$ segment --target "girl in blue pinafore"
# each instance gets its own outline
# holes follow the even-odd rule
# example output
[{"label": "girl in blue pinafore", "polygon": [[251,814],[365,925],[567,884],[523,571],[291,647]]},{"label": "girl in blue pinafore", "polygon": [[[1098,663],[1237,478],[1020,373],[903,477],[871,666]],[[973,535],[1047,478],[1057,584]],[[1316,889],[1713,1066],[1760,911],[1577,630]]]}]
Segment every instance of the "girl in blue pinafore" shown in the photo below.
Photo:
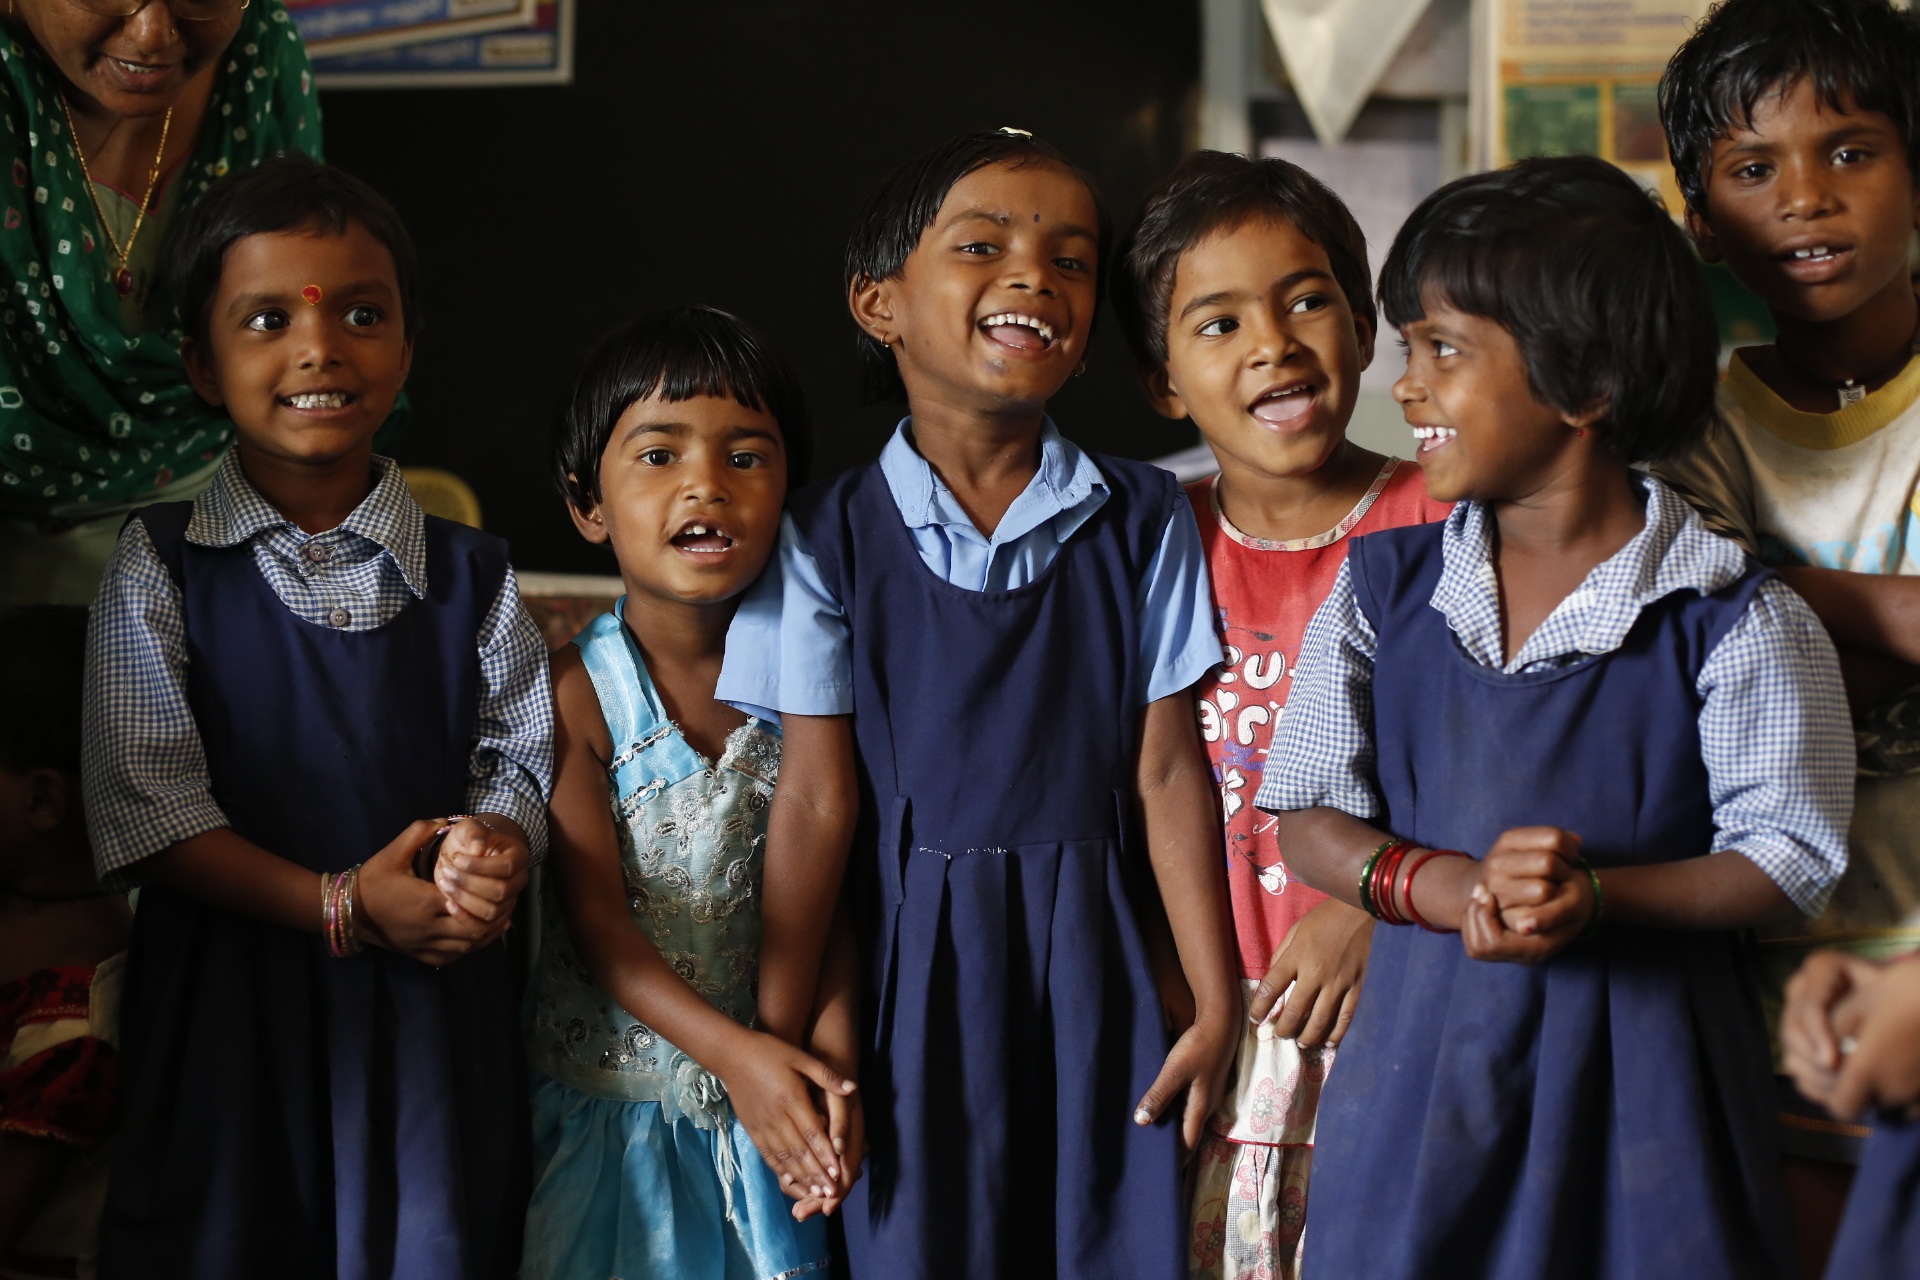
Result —
[{"label": "girl in blue pinafore", "polygon": [[[848,1145],[841,1105],[853,1087],[826,1065],[779,1039],[753,1030],[767,814],[782,756],[778,729],[712,698],[729,619],[773,550],[790,470],[805,468],[806,418],[793,377],[736,318],[702,307],[645,315],[609,337],[585,363],[555,438],[556,474],[581,533],[614,549],[627,594],[555,657],[556,752],[552,858],[537,889],[539,930],[528,999],[536,1184],[528,1217],[522,1277],[533,1280],[780,1280],[826,1270],[826,1230],[814,1211],[834,1202],[840,1166],[829,1132]],[[822,1042],[840,1061],[853,1062],[851,1010],[822,1010]],[[832,1127],[808,1094],[811,1087],[836,1098]]]},{"label": "girl in blue pinafore", "polygon": [[1852,748],[1834,651],[1802,599],[1703,526],[1674,492],[1629,466],[1686,444],[1707,424],[1715,361],[1711,305],[1684,237],[1629,177],[1598,160],[1565,157],[1459,180],[1434,195],[1406,223],[1382,271],[1384,311],[1408,344],[1407,373],[1395,384],[1434,497],[1460,501],[1446,523],[1363,537],[1308,631],[1273,768],[1255,803],[1278,814],[1280,842],[1304,878],[1400,927],[1375,929],[1363,998],[1323,1098],[1304,1269],[1312,1276],[1423,1277],[1785,1277],[1791,1272],[1765,1028],[1737,930],[1791,909],[1816,914],[1844,865]]},{"label": "girl in blue pinafore", "polygon": [[[1196,1141],[1235,1048],[1239,1015],[1215,806],[1188,690],[1220,658],[1197,527],[1175,478],[1150,466],[1079,452],[1045,418],[1045,404],[1079,365],[1094,315],[1103,218],[1086,178],[1023,131],[968,135],[903,167],[872,197],[850,248],[849,295],[876,371],[905,393],[910,412],[876,462],[795,497],[779,564],[736,618],[720,695],[783,712],[789,756],[770,822],[761,1013],[772,1031],[802,1036],[848,850],[853,923],[862,960],[862,1094],[871,1158],[846,1207],[846,1241],[855,1277],[1176,1277],[1186,1258],[1178,1143]],[[1193,992],[1192,1022],[1169,1051],[1156,971],[1178,988],[1177,962]],[[1179,951],[1149,959],[1169,923]]]},{"label": "girl in blue pinafore", "polygon": [[[401,389],[412,348],[413,251],[396,213],[364,184],[298,156],[271,160],[215,186],[189,213],[172,252],[196,391],[229,409],[239,441],[201,498],[135,512],[112,554],[90,622],[84,792],[96,859],[106,884],[141,886],[122,1001],[122,1127],[101,1223],[101,1277],[255,1280],[260,1276],[385,1280],[473,1280],[514,1274],[527,1191],[526,1109],[512,965],[499,944],[544,827],[552,713],[540,635],[520,605],[503,542],[420,512],[397,466],[372,454],[372,439]],[[414,875],[415,856],[442,831],[436,885]]]}]

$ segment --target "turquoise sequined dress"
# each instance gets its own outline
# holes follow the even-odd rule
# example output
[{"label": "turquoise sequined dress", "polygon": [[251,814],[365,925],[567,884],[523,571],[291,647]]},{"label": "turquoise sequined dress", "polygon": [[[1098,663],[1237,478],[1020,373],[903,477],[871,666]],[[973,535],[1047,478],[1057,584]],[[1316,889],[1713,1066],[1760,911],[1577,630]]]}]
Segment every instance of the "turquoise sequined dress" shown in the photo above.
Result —
[{"label": "turquoise sequined dress", "polygon": [[[550,885],[536,891],[539,935],[531,974],[529,1039],[537,1183],[528,1215],[523,1280],[777,1280],[827,1271],[822,1221],[793,1222],[788,1201],[739,1123],[718,1080],[596,987],[578,956]],[[632,918],[694,989],[743,1025],[754,1017],[760,932],[759,904],[767,815],[781,753],[776,731],[754,719],[731,734],[717,763],[701,757],[668,718],[618,611],[600,616],[576,638],[616,750],[610,769],[610,792]]]}]

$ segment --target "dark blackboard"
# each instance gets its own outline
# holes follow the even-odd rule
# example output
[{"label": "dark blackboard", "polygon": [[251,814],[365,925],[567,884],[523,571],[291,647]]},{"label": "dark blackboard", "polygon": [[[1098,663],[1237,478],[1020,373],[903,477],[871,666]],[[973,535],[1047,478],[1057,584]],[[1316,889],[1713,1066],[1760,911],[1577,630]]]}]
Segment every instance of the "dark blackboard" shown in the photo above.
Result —
[{"label": "dark blackboard", "polygon": [[[545,474],[549,414],[578,356],[597,335],[644,307],[700,300],[738,312],[764,330],[801,373],[817,423],[819,476],[872,457],[897,416],[891,407],[859,405],[851,326],[842,300],[838,266],[852,211],[876,179],[909,154],[969,127],[1033,128],[1096,174],[1119,222],[1189,144],[1198,75],[1198,0],[1048,0],[1044,3],[958,5],[925,0],[823,4],[789,0],[580,0],[575,84],[562,88],[328,93],[324,102],[329,158],[373,182],[396,203],[421,246],[425,320],[412,379],[416,422],[397,452],[403,461],[451,468],[478,490],[487,528],[508,538],[523,569],[608,572],[611,561],[576,537]],[[1064,431],[1088,446],[1143,458],[1193,444],[1191,429],[1157,419],[1138,395],[1110,312],[1103,316],[1087,370],[1053,406]]]}]

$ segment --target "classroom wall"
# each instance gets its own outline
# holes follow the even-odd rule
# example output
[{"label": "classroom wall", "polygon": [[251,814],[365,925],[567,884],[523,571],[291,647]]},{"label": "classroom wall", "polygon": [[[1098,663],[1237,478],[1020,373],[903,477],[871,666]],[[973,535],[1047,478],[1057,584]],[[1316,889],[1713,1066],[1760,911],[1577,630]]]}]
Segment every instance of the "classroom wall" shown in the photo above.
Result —
[{"label": "classroom wall", "polygon": [[[595,337],[641,308],[698,300],[734,310],[763,329],[802,375],[819,436],[817,477],[873,457],[900,410],[858,404],[858,370],[838,272],[849,222],[863,194],[900,159],[969,127],[1023,126],[1047,138],[1096,174],[1119,222],[1189,145],[1198,75],[1199,0],[1056,0],[1017,6],[964,7],[913,0],[803,3],[798,0],[580,0],[575,84],[562,88],[325,93],[328,158],[373,182],[396,203],[420,245],[426,322],[413,365],[414,425],[396,452],[404,462],[449,467],[477,489],[487,528],[508,538],[523,570],[611,572],[611,557],[577,539],[547,478],[547,425],[572,366]],[[1057,421],[1082,444],[1145,458],[1194,444],[1192,429],[1154,417],[1135,389],[1113,315],[1104,309],[1088,368],[1054,403]]]}]

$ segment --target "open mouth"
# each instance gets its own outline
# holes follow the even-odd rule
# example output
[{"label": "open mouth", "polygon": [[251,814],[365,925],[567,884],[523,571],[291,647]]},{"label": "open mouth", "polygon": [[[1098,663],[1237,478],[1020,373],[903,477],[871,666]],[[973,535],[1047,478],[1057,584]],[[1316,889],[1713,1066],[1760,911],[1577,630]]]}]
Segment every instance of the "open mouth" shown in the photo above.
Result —
[{"label": "open mouth", "polygon": [[284,406],[298,410],[311,411],[335,410],[345,408],[357,399],[350,393],[338,390],[322,390],[318,391],[296,393],[280,397],[280,403]]},{"label": "open mouth", "polygon": [[1271,427],[1282,428],[1297,425],[1310,414],[1317,400],[1317,388],[1308,383],[1293,383],[1271,389],[1255,400],[1249,408],[1249,412],[1254,418]]},{"label": "open mouth", "polygon": [[1416,452],[1421,453],[1431,452],[1450,442],[1457,434],[1457,429],[1443,426],[1416,426],[1411,427],[1412,434],[1419,443]]},{"label": "open mouth", "polygon": [[1030,351],[1045,351],[1056,342],[1056,334],[1052,325],[1040,319],[1022,314],[1008,312],[989,316],[980,321],[978,327],[997,342],[1017,350]]},{"label": "open mouth", "polygon": [[153,78],[165,75],[171,68],[171,64],[146,64],[129,61],[107,54],[107,61],[123,74],[131,78]]},{"label": "open mouth", "polygon": [[1781,264],[1786,274],[1800,281],[1815,283],[1829,279],[1842,270],[1850,259],[1853,246],[1827,242],[1810,243],[1802,241],[1774,255],[1775,261]]},{"label": "open mouth", "polygon": [[717,527],[709,524],[694,522],[686,525],[669,540],[675,548],[695,554],[717,554],[726,552],[734,546],[734,540]]}]

